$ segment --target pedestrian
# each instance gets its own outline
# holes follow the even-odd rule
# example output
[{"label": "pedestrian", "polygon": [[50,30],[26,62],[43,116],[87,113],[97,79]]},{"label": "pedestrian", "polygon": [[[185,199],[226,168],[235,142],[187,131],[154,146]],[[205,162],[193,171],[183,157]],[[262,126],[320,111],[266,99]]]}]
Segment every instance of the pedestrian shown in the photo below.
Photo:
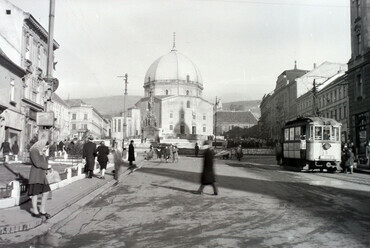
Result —
[{"label": "pedestrian", "polygon": [[74,155],[73,152],[74,154],[74,150],[75,144],[73,140],[69,143],[69,144],[67,148],[67,153],[70,155]]},{"label": "pedestrian", "polygon": [[124,160],[123,151],[121,147],[116,147],[118,148],[114,148],[112,152],[113,153],[114,165],[114,178],[117,182],[118,184],[119,180],[119,177],[121,173],[122,166],[124,162]]},{"label": "pedestrian", "polygon": [[96,144],[92,142],[93,138],[92,136],[89,136],[87,142],[84,144],[83,149],[83,158],[84,158],[86,162],[85,167],[85,171],[87,175],[87,177],[91,179],[93,176],[93,172],[95,165],[95,158],[97,154]]},{"label": "pedestrian", "polygon": [[160,158],[162,163],[162,157],[165,158],[166,158],[166,154],[165,145],[162,144],[160,147]]},{"label": "pedestrian", "polygon": [[108,161],[109,161],[108,156],[109,152],[109,148],[106,146],[104,141],[101,141],[100,145],[97,149],[97,153],[98,157],[97,159],[99,163],[100,167],[100,172],[101,174],[99,178],[104,179],[105,179],[105,173]]},{"label": "pedestrian", "polygon": [[[40,218],[41,216],[45,216],[46,220],[51,217],[46,211],[46,203],[48,194],[51,190],[48,181],[46,177],[46,172],[52,167],[48,163],[47,156],[45,155],[49,152],[47,151],[49,148],[47,139],[41,139],[34,144],[30,149],[29,153],[30,155],[31,167],[29,177],[29,181],[28,194],[31,198],[32,205],[32,209],[30,211],[32,216]],[[38,201],[38,196],[41,196],[41,204],[39,210],[37,206]]]},{"label": "pedestrian", "polygon": [[0,152],[2,149],[3,153],[3,156],[5,160],[5,162],[8,162],[9,160],[9,154],[11,150],[10,148],[10,144],[9,144],[8,140],[5,139],[0,148]]},{"label": "pedestrian", "polygon": [[154,153],[152,145],[150,145],[149,150],[146,156],[146,160],[149,160],[153,158],[153,153]]},{"label": "pedestrian", "polygon": [[240,145],[239,145],[236,150],[236,156],[239,161],[241,161],[241,159],[243,156],[242,146]]},{"label": "pedestrian", "polygon": [[198,157],[199,151],[199,147],[197,142],[195,145],[195,156]]},{"label": "pedestrian", "polygon": [[172,156],[173,162],[178,162],[178,150],[177,146],[173,146],[173,149],[172,154],[173,152]]},{"label": "pedestrian", "polygon": [[366,165],[370,167],[370,141],[367,141],[365,148],[366,161]]},{"label": "pedestrian", "polygon": [[64,145],[65,145],[63,141],[62,140],[58,143],[57,147],[57,151],[59,156],[62,156],[63,154],[64,149]]},{"label": "pedestrian", "polygon": [[128,151],[128,159],[129,163],[129,167],[132,171],[136,166],[133,163],[134,160],[135,162],[135,157],[134,144],[133,146],[134,142],[135,141],[131,140],[130,143]]},{"label": "pedestrian", "polygon": [[275,153],[276,157],[277,165],[281,165],[282,164],[281,161],[283,153],[282,150],[282,146],[279,140],[276,140],[275,143]]},{"label": "pedestrian", "polygon": [[206,185],[212,185],[214,193],[214,195],[218,195],[218,191],[215,183],[216,181],[214,170],[214,148],[210,146],[211,147],[208,147],[204,153],[203,172],[202,170],[201,179],[201,184],[197,192],[195,193],[202,194],[203,190]]},{"label": "pedestrian", "polygon": [[350,170],[350,174],[354,173],[353,172],[354,161],[355,159],[354,153],[353,153],[351,148],[349,148],[345,150],[345,160],[344,169],[344,173],[347,173],[348,168]]},{"label": "pedestrian", "polygon": [[14,141],[14,143],[12,147],[12,152],[14,156],[14,160],[17,161],[18,161],[19,145],[18,147],[17,141]]},{"label": "pedestrian", "polygon": [[168,145],[166,145],[165,148],[165,158],[167,164],[169,157],[170,159],[170,150]]}]

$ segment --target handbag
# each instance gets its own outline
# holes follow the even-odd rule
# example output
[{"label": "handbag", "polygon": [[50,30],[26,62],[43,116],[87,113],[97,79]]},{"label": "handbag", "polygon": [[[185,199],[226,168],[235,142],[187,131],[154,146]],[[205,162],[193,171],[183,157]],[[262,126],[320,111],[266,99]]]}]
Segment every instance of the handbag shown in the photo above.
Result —
[{"label": "handbag", "polygon": [[46,176],[48,183],[51,184],[60,182],[61,180],[60,176],[58,172],[52,169],[51,169],[47,172]]}]

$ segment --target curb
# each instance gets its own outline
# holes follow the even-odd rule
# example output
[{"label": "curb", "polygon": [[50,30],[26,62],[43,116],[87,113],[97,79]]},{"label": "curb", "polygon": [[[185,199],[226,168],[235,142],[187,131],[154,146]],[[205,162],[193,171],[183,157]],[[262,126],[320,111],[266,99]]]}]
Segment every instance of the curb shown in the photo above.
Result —
[{"label": "curb", "polygon": [[[53,226],[58,225],[58,223],[67,221],[75,216],[81,212],[79,209],[96,197],[98,195],[105,191],[117,182],[114,178],[110,178],[99,183],[95,186],[87,189],[68,200],[65,204],[49,209],[48,212],[51,216],[51,218],[47,220],[44,218],[40,219],[36,219],[31,221],[9,226],[4,226],[0,227],[0,235],[15,234],[13,233],[28,231],[39,227],[44,226],[45,232]],[[120,175],[118,179],[121,180],[131,174],[131,170],[128,169]],[[58,217],[71,209],[72,207],[75,211],[64,218],[56,218]],[[146,160],[143,160],[137,164],[139,170],[143,166],[142,163]]]}]

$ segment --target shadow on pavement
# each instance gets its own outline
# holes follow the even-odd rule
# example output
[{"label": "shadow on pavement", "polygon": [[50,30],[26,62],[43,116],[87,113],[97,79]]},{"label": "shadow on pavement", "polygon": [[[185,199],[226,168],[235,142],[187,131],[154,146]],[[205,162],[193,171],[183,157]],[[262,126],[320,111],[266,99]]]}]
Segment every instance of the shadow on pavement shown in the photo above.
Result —
[{"label": "shadow on pavement", "polygon": [[169,189],[178,191],[194,194],[198,192],[195,190],[189,190],[181,188],[170,186],[160,185],[152,183],[151,185],[156,187],[160,187]]}]

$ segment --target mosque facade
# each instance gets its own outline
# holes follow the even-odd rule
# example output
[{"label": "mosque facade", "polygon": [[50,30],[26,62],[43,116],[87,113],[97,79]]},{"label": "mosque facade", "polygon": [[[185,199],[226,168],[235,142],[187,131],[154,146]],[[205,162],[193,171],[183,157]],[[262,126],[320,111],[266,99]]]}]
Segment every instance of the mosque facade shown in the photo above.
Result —
[{"label": "mosque facade", "polygon": [[144,81],[144,97],[139,100],[136,104],[136,108],[140,110],[141,132],[144,140],[170,139],[179,138],[193,140],[205,140],[213,134],[213,128],[214,104],[202,98],[203,90],[203,81],[199,70],[193,62],[183,54],[178,52],[174,43],[172,50],[168,53],[162,56],[153,62],[146,73]]}]

